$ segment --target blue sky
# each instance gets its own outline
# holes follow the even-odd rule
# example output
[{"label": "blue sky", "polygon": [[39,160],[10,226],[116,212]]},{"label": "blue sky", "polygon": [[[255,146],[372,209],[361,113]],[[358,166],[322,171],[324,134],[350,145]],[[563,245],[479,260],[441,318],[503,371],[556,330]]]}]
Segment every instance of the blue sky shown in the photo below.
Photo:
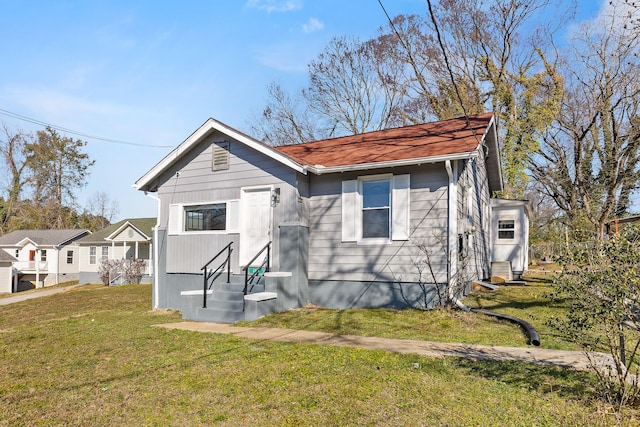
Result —
[{"label": "blue sky", "polygon": [[[119,218],[156,216],[156,203],[130,187],[136,180],[211,116],[245,132],[249,118],[265,104],[267,83],[275,80],[293,91],[305,84],[306,66],[333,36],[352,35],[365,39],[375,35],[378,28],[388,22],[377,0],[283,0],[153,1],[30,1],[0,0],[0,109],[96,137],[139,144],[144,146],[121,144],[67,134],[88,141],[87,152],[96,160],[87,186],[77,193],[81,207],[96,191],[105,192],[119,203]],[[425,0],[384,0],[384,6],[392,17],[398,14],[426,14],[427,6]],[[602,0],[579,0],[578,20],[592,19],[597,13]],[[0,120],[13,130],[36,131],[41,127],[0,112]]]}]

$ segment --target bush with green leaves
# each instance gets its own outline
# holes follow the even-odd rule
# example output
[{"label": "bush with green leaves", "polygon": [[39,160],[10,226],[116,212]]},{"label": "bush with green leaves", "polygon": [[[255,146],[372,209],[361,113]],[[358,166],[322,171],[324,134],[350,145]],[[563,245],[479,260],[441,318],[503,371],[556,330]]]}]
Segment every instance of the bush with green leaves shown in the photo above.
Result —
[{"label": "bush with green leaves", "polygon": [[[566,317],[553,319],[552,324],[566,338],[580,345],[587,353],[599,381],[601,394],[613,405],[620,408],[626,405],[640,405],[640,387],[638,383],[640,335],[640,276],[638,272],[640,265],[640,240],[629,236],[616,236],[611,238],[587,244],[568,245],[566,253],[560,260],[563,270],[554,283],[553,298],[567,307]],[[595,352],[605,352],[611,359],[610,368],[603,368],[602,359]]]}]

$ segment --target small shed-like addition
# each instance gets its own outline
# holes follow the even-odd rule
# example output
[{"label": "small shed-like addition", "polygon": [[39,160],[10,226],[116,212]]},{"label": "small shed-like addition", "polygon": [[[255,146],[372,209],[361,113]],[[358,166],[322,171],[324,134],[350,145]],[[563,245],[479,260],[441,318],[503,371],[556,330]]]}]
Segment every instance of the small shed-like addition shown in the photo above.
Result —
[{"label": "small shed-like addition", "polygon": [[491,213],[492,275],[496,275],[497,266],[509,263],[512,277],[507,277],[508,280],[515,279],[521,279],[528,266],[529,220],[530,202],[525,200],[491,199]]}]

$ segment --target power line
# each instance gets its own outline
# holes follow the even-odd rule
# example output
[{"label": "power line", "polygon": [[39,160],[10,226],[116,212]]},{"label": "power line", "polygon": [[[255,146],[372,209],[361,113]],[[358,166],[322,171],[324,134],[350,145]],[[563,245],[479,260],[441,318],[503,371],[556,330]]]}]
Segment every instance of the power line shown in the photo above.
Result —
[{"label": "power line", "polygon": [[100,137],[77,131],[60,126],[52,124],[36,119],[16,113],[0,108],[0,114],[41,126],[48,127],[63,132],[86,138],[102,141],[104,142],[143,147],[152,148],[173,148],[172,146],[164,145],[151,145],[131,142]]},{"label": "power line", "polygon": [[[432,7],[431,1],[427,0],[427,4],[430,17],[436,33],[438,42],[442,52],[445,63],[447,69],[455,92],[459,101],[466,124],[478,144],[481,143],[475,130],[471,125],[469,117],[454,77],[452,69],[449,62],[447,54]],[[415,64],[415,61],[412,55],[410,47],[408,45],[402,37],[385,7],[382,0],[378,0],[378,3],[386,16],[390,26],[396,35],[407,53],[410,61]]]}]

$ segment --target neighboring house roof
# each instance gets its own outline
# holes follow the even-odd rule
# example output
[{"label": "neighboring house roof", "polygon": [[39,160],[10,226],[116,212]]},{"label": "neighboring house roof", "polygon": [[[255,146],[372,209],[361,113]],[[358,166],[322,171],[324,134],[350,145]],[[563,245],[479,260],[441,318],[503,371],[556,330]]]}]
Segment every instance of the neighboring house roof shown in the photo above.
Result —
[{"label": "neighboring house roof", "polygon": [[483,144],[487,147],[487,168],[491,191],[502,190],[502,179],[498,149],[496,125],[493,113],[483,113],[478,115],[398,128],[377,131],[361,134],[286,146],[272,147],[250,137],[214,119],[210,119],[134,184],[134,188],[145,191],[156,191],[156,179],[186,154],[190,148],[196,145],[214,131],[218,131],[302,173],[310,172],[318,174],[438,162],[471,158],[477,155],[479,146]]},{"label": "neighboring house roof", "polygon": [[38,246],[60,246],[91,233],[85,229],[63,229],[61,230],[16,230],[0,237],[0,246],[8,246],[13,247],[18,246],[29,241]]},{"label": "neighboring house roof", "polygon": [[129,218],[108,226],[96,232],[77,241],[78,244],[103,244],[107,242],[125,228],[129,225],[136,229],[148,239],[152,238],[153,233],[152,229],[156,224],[156,218]]},{"label": "neighboring house roof", "polygon": [[18,260],[3,250],[0,250],[0,262],[14,262]]}]

